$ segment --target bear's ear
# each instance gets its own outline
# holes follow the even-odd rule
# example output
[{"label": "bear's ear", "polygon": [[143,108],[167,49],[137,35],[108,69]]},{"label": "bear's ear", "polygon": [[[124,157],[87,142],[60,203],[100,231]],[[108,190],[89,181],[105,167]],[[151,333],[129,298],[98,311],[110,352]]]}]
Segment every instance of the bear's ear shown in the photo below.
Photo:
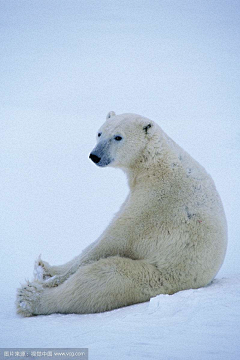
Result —
[{"label": "bear's ear", "polygon": [[111,111],[107,114],[106,119],[107,120],[111,118],[116,115],[114,111]]},{"label": "bear's ear", "polygon": [[143,127],[143,129],[145,132],[145,134],[148,134],[149,129],[154,125],[150,123],[146,125]]}]

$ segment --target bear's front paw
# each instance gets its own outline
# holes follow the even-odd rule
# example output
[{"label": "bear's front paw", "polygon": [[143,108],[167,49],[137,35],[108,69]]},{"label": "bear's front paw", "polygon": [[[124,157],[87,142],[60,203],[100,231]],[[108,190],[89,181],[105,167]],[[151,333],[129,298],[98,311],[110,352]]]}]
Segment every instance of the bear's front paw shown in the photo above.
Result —
[{"label": "bear's front paw", "polygon": [[25,317],[39,314],[39,307],[41,294],[43,290],[43,288],[40,283],[32,282],[34,283],[27,282],[27,284],[18,289],[17,294],[16,307],[17,305],[17,313]]},{"label": "bear's front paw", "polygon": [[55,287],[63,283],[66,279],[64,275],[56,275],[48,279],[41,284],[45,287]]},{"label": "bear's front paw", "polygon": [[46,262],[41,259],[41,255],[40,254],[38,258],[35,262],[34,267],[34,279],[38,281],[44,281],[50,278],[52,275],[50,271],[51,266],[50,266],[48,262]]}]

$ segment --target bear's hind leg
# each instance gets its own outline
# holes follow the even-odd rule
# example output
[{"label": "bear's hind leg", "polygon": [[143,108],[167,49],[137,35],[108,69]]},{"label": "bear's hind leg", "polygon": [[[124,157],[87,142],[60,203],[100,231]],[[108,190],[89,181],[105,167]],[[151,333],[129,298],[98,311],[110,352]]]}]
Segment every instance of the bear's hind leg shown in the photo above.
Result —
[{"label": "bear's hind leg", "polygon": [[[49,288],[42,288],[34,292],[34,296],[24,295],[24,292],[29,292],[29,286],[19,290],[18,304],[19,312],[24,315],[25,306],[27,311],[26,317],[30,315],[30,311],[32,315],[58,313],[77,313],[81,314],[102,312],[133,304],[148,301],[151,297],[161,293],[166,293],[161,285],[161,275],[157,268],[141,260],[135,260],[116,256],[109,257],[81,267],[68,279],[62,284],[57,287]],[[19,303],[24,298],[25,302]]]}]

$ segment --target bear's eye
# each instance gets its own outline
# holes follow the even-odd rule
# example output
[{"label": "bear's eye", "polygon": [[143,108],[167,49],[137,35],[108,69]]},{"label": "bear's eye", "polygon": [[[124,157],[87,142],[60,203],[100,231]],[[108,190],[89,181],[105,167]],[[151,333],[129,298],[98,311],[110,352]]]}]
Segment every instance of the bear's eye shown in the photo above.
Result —
[{"label": "bear's eye", "polygon": [[102,134],[100,131],[97,136],[100,137]]},{"label": "bear's eye", "polygon": [[121,141],[122,139],[122,137],[120,136],[116,136],[113,138],[117,141]]}]

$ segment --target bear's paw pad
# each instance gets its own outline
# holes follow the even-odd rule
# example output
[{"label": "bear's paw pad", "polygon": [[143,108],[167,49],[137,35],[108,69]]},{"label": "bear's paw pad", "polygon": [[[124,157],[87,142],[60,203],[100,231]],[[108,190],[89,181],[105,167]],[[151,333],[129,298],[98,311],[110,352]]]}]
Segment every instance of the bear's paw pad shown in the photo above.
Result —
[{"label": "bear's paw pad", "polygon": [[16,306],[17,308],[17,313],[23,316],[28,316],[37,315],[37,311],[41,293],[43,291],[43,287],[40,284],[27,282],[27,284],[18,289],[17,294]]}]

